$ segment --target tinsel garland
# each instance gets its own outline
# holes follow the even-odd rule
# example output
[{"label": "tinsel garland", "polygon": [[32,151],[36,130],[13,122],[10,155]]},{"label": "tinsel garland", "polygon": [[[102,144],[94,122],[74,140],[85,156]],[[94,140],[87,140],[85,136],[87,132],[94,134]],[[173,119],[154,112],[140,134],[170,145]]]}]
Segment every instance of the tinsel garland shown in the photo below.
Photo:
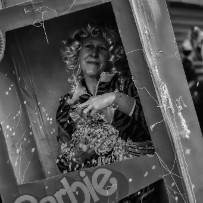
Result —
[{"label": "tinsel garland", "polygon": [[114,128],[113,126],[103,119],[103,114],[98,111],[94,117],[90,117],[86,119],[81,118],[74,133],[72,135],[72,139],[70,143],[62,145],[61,150],[61,154],[66,156],[67,160],[75,160],[75,150],[79,143],[83,143],[84,145],[88,145],[93,139],[97,140],[90,147],[95,149],[95,153],[101,158],[106,158],[110,156],[112,161],[119,161],[136,156],[147,154],[154,154],[154,148],[151,141],[143,142],[134,142],[128,138],[127,142],[119,137],[119,131]]}]

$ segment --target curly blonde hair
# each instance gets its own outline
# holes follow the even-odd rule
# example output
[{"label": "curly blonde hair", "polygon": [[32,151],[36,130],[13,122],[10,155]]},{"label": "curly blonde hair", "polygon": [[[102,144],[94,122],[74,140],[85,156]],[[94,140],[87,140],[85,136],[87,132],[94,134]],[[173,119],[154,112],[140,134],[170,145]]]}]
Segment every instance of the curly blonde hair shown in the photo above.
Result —
[{"label": "curly blonde hair", "polygon": [[[65,62],[67,72],[72,71],[72,75],[73,76],[69,77],[69,82],[76,86],[82,77],[81,70],[79,66],[78,65],[78,60],[79,52],[82,47],[82,42],[85,38],[90,37],[103,37],[107,42],[109,46],[108,50],[109,50],[110,57],[109,61],[113,64],[124,56],[124,50],[123,48],[117,31],[116,28],[112,28],[107,26],[99,25],[88,24],[84,26],[80,29],[81,30],[76,31],[72,39],[69,39],[69,41],[64,41],[64,47],[61,52],[62,53],[63,61]],[[113,65],[112,66],[110,71],[109,69],[109,72],[116,71]]]}]

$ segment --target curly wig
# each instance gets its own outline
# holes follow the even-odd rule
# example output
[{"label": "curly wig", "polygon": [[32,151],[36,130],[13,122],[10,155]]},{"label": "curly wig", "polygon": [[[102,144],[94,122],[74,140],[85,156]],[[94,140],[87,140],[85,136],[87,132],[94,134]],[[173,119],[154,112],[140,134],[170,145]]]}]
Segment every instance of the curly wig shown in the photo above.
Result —
[{"label": "curly wig", "polygon": [[110,57],[109,61],[112,63],[112,67],[110,68],[109,72],[116,71],[113,67],[116,62],[124,56],[124,51],[117,31],[116,28],[112,28],[107,26],[108,25],[98,25],[88,24],[84,26],[80,29],[81,30],[76,31],[73,36],[69,41],[64,41],[64,47],[61,52],[62,53],[63,61],[65,62],[67,72],[72,71],[72,77],[69,78],[69,82],[76,86],[81,78],[82,78],[81,70],[79,66],[78,65],[78,60],[79,52],[82,47],[82,42],[85,38],[92,37],[103,37],[107,42],[109,46],[109,51]]}]

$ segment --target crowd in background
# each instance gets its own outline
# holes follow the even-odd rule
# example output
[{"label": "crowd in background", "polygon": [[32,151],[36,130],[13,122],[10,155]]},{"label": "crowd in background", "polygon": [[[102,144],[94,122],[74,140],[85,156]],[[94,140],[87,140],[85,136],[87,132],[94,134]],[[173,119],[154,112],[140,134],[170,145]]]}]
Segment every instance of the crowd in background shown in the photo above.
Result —
[{"label": "crowd in background", "polygon": [[195,107],[198,118],[202,132],[203,132],[203,117],[202,113],[203,107],[203,30],[202,30],[197,26],[193,26],[189,31],[187,37],[183,42],[180,48],[180,53],[182,60],[183,65],[188,83]]}]

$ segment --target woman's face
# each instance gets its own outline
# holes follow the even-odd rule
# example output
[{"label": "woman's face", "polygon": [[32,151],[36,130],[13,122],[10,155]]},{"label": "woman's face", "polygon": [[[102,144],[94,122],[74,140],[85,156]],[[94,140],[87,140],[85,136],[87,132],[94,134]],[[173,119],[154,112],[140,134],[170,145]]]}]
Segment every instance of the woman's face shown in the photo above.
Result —
[{"label": "woman's face", "polygon": [[109,57],[108,45],[105,39],[104,39],[100,37],[92,37],[84,40],[83,43],[82,47],[79,53],[79,63],[81,68],[84,75],[85,76],[96,77],[97,79],[104,70],[106,68]]}]

